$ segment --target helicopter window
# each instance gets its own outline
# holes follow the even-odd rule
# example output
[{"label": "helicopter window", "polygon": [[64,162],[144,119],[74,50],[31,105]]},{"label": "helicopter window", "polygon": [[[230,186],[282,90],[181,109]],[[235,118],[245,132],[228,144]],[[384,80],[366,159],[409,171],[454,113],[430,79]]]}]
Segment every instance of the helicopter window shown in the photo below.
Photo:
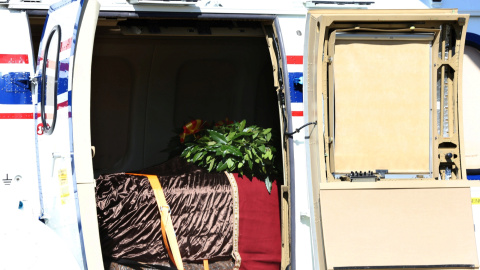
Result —
[{"label": "helicopter window", "polygon": [[41,90],[40,94],[41,102],[41,118],[45,134],[49,135],[53,133],[55,126],[57,114],[57,94],[58,84],[59,66],[58,62],[59,58],[61,35],[61,27],[58,25],[53,28],[48,37],[45,48],[44,55],[44,59],[42,67]]}]

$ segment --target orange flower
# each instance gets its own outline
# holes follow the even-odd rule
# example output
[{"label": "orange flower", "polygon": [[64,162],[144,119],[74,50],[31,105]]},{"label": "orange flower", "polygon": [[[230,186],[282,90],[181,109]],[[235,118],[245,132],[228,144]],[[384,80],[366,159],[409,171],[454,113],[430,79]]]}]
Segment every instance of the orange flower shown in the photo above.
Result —
[{"label": "orange flower", "polygon": [[181,143],[184,143],[186,136],[189,135],[197,133],[204,129],[206,123],[207,122],[202,120],[198,119],[197,120],[193,120],[185,125],[183,127],[183,133],[179,135]]}]

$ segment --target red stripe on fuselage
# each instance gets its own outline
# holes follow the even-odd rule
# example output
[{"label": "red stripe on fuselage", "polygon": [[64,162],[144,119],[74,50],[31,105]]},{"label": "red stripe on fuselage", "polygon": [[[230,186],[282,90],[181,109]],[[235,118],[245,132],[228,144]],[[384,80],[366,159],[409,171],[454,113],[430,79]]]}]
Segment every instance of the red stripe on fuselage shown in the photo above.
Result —
[{"label": "red stripe on fuselage", "polygon": [[[32,119],[34,118],[34,114],[32,113],[0,113],[0,119]],[[68,100],[57,104],[57,110],[61,108],[68,107]],[[49,113],[47,113],[46,116],[47,119],[51,119],[53,116],[53,114]],[[40,118],[40,113],[36,113],[36,118]]]},{"label": "red stripe on fuselage", "polygon": [[0,119],[33,119],[33,113],[0,113]]},{"label": "red stripe on fuselage", "polygon": [[299,64],[299,65],[303,64],[303,56],[287,56],[287,64]]},{"label": "red stripe on fuselage", "polygon": [[28,55],[24,54],[0,54],[0,64],[28,64],[29,62]]}]

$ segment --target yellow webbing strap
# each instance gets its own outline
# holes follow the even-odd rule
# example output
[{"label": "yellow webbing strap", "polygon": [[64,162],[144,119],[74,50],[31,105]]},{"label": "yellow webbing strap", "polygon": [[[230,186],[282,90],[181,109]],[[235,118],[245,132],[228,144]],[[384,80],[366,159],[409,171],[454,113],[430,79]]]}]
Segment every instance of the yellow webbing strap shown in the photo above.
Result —
[{"label": "yellow webbing strap", "polygon": [[209,266],[208,261],[206,258],[204,261],[203,259],[204,270],[209,270]]},{"label": "yellow webbing strap", "polygon": [[[129,175],[145,176],[148,178],[153,190],[161,216],[161,222],[162,234],[165,245],[170,258],[177,268],[179,270],[184,270],[183,264],[180,253],[174,229],[170,214],[170,210],[169,206],[166,201],[164,193],[157,176],[156,175],[134,174]],[[171,247],[170,250],[169,243]]]},{"label": "yellow webbing strap", "polygon": [[232,255],[235,261],[234,270],[236,270],[240,269],[241,261],[241,257],[238,251],[239,229],[239,200],[238,187],[235,178],[232,173],[225,171],[225,173],[230,183],[232,189],[233,205],[234,222],[233,226],[233,248]]}]

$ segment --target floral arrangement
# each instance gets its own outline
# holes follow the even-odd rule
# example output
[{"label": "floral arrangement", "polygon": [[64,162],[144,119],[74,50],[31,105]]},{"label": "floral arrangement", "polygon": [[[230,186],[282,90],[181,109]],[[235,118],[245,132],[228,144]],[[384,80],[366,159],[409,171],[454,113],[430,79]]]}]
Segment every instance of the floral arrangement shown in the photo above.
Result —
[{"label": "floral arrangement", "polygon": [[252,176],[265,180],[266,187],[270,194],[272,186],[271,176],[278,173],[275,163],[275,157],[276,149],[273,144],[271,128],[262,128],[254,125],[246,127],[246,121],[237,122],[229,121],[227,117],[225,121],[217,122],[214,126],[210,128],[207,122],[200,120],[193,120],[184,126],[184,131],[180,136],[180,141],[186,146],[181,155],[190,162],[202,167],[207,168],[209,172],[214,170],[218,172],[224,171],[233,172],[237,172],[241,175]]}]

